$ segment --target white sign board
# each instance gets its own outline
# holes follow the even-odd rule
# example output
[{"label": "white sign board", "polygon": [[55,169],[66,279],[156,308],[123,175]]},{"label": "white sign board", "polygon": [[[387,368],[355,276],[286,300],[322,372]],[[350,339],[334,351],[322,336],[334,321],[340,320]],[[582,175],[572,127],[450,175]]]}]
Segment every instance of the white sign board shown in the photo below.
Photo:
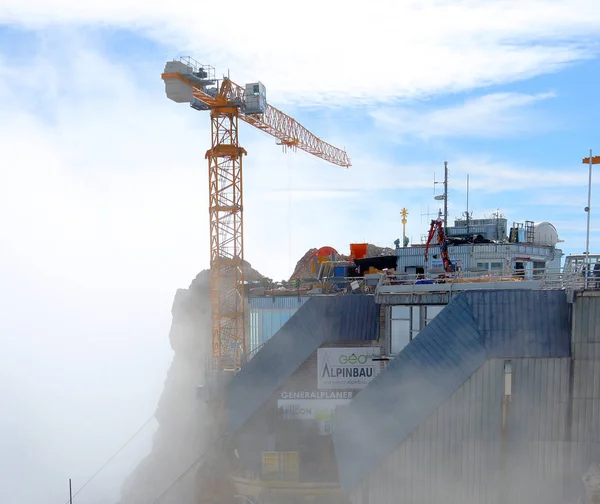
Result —
[{"label": "white sign board", "polygon": [[379,355],[380,348],[376,347],[357,347],[353,348],[319,348],[317,352],[318,389],[362,389],[380,372],[380,361],[373,361],[373,357]]},{"label": "white sign board", "polygon": [[337,407],[349,404],[350,399],[333,399],[329,400],[311,399],[278,399],[277,404],[278,408],[281,409],[286,420],[330,420]]},{"label": "white sign board", "polygon": [[440,259],[431,259],[431,269],[434,270],[442,270],[443,272],[443,261]]}]

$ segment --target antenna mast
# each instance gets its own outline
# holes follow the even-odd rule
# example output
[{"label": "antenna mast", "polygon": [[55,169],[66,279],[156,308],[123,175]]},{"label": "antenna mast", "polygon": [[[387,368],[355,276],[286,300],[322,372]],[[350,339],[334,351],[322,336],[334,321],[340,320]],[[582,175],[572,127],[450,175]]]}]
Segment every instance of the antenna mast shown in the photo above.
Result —
[{"label": "antenna mast", "polygon": [[469,217],[470,219],[469,210],[469,174],[467,174],[467,181],[466,200],[466,218],[467,230],[467,234],[469,234]]},{"label": "antenna mast", "polygon": [[[446,160],[444,163],[444,178],[443,182],[435,182],[435,171],[434,174],[434,185],[439,183],[443,183],[444,189],[443,194],[434,196],[434,200],[443,201],[444,202],[443,207],[443,217],[444,232],[447,233],[448,208],[448,163]],[[442,211],[440,209],[439,213],[438,218],[441,218]]]},{"label": "antenna mast", "polygon": [[448,206],[448,163],[446,160],[444,163],[444,173],[445,171],[444,180],[444,233],[447,233],[447,228]]}]

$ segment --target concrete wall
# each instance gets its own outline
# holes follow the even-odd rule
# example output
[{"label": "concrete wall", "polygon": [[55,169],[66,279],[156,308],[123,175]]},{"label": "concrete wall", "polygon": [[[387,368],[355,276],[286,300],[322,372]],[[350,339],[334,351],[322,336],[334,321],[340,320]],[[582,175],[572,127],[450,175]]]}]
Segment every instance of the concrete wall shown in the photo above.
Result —
[{"label": "concrete wall", "polygon": [[581,477],[591,463],[600,461],[600,297],[588,293],[577,297],[573,309],[572,358],[489,360],[378,467],[350,493],[352,504],[443,503],[449,504],[492,503],[510,502],[514,504],[540,502],[547,504],[571,502],[581,494]]}]

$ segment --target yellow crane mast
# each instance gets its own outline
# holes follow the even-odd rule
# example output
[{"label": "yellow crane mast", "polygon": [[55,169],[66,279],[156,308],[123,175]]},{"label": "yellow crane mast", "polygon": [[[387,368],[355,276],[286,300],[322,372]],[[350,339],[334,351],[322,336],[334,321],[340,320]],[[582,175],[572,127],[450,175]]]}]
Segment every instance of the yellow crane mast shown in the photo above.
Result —
[{"label": "yellow crane mast", "polygon": [[350,161],[346,152],[321,140],[292,118],[266,102],[266,87],[260,82],[247,84],[243,87],[234,83],[227,76],[217,81],[213,67],[201,64],[192,58],[186,57],[167,62],[162,77],[168,98],[179,103],[189,103],[192,108],[201,111],[210,111],[212,147],[206,152],[209,174],[210,250],[212,343],[212,362],[214,370],[238,369],[245,351],[245,321],[243,291],[244,283],[242,156],[248,153],[239,145],[238,132],[238,119],[243,121],[277,138],[281,146],[300,149],[324,160],[343,167],[350,167]]}]

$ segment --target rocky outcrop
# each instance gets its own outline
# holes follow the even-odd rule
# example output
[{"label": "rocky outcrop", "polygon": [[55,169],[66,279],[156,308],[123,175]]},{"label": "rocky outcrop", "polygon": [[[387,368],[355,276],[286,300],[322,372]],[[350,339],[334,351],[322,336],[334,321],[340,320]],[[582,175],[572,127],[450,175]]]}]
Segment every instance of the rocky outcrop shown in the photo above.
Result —
[{"label": "rocky outcrop", "polygon": [[[179,289],[176,293],[172,308],[172,324],[169,336],[173,357],[157,407],[155,417],[159,425],[154,437],[150,453],[127,478],[122,486],[120,504],[151,504],[196,460],[205,452],[215,436],[217,422],[214,405],[210,405],[198,395],[198,386],[204,384],[205,372],[211,352],[211,336],[210,273],[205,269],[194,279],[188,289]],[[195,468],[166,495],[161,504],[192,504],[197,502],[197,469]],[[262,275],[246,263],[245,276],[248,281],[260,279]]]},{"label": "rocky outcrop", "polygon": [[[189,466],[203,451],[207,442],[204,435],[211,420],[205,403],[197,399],[197,386],[204,380],[205,361],[210,352],[210,277],[208,271],[203,271],[194,280],[188,289],[179,289],[176,293],[172,309],[173,319],[169,337],[174,356],[165,381],[164,389],[158,404],[155,417],[159,425],[154,437],[151,452],[124,482],[121,494],[121,504],[146,504],[154,502]],[[194,503],[196,484],[193,477],[186,477],[162,500],[164,504]]]}]

